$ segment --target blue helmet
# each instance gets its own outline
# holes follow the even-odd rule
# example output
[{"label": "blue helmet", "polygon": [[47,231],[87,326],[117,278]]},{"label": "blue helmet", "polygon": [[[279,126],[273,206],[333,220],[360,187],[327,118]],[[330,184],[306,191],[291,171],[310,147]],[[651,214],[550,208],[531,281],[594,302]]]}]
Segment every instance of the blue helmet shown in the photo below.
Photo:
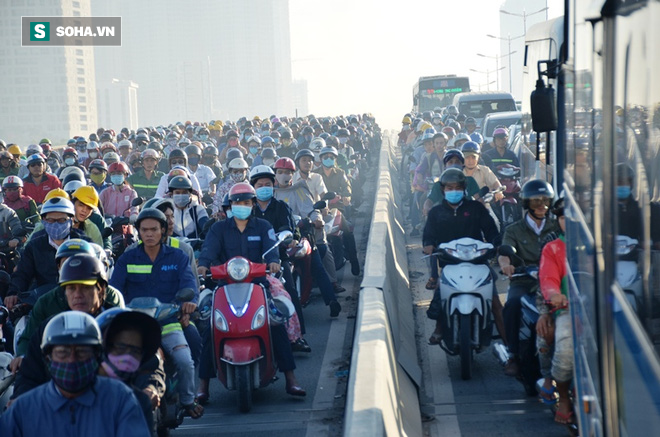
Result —
[{"label": "blue helmet", "polygon": [[443,164],[445,164],[446,165],[449,160],[454,157],[458,157],[463,165],[464,163],[464,156],[462,152],[460,150],[456,149],[450,149],[445,152],[445,153],[443,157]]},{"label": "blue helmet", "polygon": [[484,138],[483,137],[480,133],[476,132],[473,132],[470,136],[471,140],[477,143],[477,144],[481,144],[484,142]]},{"label": "blue helmet", "polygon": [[480,148],[479,144],[473,141],[467,141],[462,145],[461,150],[464,155],[468,153],[471,153],[475,154],[480,155]]}]

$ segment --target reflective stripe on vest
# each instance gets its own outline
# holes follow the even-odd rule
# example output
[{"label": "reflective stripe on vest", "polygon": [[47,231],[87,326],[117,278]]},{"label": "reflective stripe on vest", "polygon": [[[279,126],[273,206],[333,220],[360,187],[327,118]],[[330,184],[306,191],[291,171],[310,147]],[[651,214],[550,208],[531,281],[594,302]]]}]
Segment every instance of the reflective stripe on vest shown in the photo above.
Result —
[{"label": "reflective stripe on vest", "polygon": [[173,323],[167,324],[162,327],[162,335],[164,336],[171,333],[178,331],[182,331],[182,327],[180,323],[177,322]]},{"label": "reflective stripe on vest", "polygon": [[130,273],[137,274],[151,274],[153,266],[151,264],[147,265],[143,265],[127,264],[127,273],[132,274]]},{"label": "reflective stripe on vest", "polygon": [[136,184],[134,184],[132,185],[134,189],[137,188],[152,189],[156,189],[158,188],[158,184],[154,185]]},{"label": "reflective stripe on vest", "polygon": [[177,238],[171,237],[169,239],[169,246],[175,248],[179,248],[180,246],[180,242]]}]

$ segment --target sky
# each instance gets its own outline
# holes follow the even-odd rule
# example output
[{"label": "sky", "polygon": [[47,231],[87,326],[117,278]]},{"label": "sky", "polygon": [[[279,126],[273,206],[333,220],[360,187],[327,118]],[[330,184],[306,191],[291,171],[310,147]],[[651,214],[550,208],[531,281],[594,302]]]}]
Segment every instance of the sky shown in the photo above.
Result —
[{"label": "sky", "polygon": [[[491,60],[475,56],[479,53],[498,55],[500,42],[485,36],[489,34],[499,35],[499,10],[502,2],[498,0],[409,0],[404,2],[365,0],[290,0],[291,53],[293,79],[304,79],[308,81],[309,111],[317,116],[372,112],[382,128],[399,128],[402,116],[412,108],[412,88],[418,77],[445,74],[470,75],[472,89],[480,82],[485,82],[484,76],[468,71],[492,69]],[[563,0],[548,0],[549,18],[562,15]]]}]

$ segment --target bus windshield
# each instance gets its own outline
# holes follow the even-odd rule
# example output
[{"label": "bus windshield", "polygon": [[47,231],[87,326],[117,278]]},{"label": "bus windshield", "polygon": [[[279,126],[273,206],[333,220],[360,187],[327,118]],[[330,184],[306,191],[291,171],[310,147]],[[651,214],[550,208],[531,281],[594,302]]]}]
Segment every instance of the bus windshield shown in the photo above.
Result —
[{"label": "bus windshield", "polygon": [[420,78],[415,87],[415,94],[417,101],[416,109],[421,112],[431,110],[437,107],[445,107],[451,105],[455,95],[462,92],[469,92],[469,77],[457,77],[453,76],[447,77],[437,76],[430,78]]}]

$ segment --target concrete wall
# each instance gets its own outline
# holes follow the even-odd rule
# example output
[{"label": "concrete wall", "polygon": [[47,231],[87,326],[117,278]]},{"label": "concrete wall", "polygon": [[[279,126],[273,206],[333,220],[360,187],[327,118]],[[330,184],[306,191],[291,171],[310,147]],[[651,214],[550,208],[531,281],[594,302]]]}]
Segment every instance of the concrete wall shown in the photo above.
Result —
[{"label": "concrete wall", "polygon": [[395,141],[385,134],[379,158],[378,179],[373,214],[361,287],[347,398],[344,435],[351,436],[357,435],[384,436],[404,435],[417,436],[422,435],[422,428],[417,389],[421,381],[421,370],[418,364],[415,342],[412,300],[409,289],[407,258],[400,206],[397,174],[394,157]]}]

